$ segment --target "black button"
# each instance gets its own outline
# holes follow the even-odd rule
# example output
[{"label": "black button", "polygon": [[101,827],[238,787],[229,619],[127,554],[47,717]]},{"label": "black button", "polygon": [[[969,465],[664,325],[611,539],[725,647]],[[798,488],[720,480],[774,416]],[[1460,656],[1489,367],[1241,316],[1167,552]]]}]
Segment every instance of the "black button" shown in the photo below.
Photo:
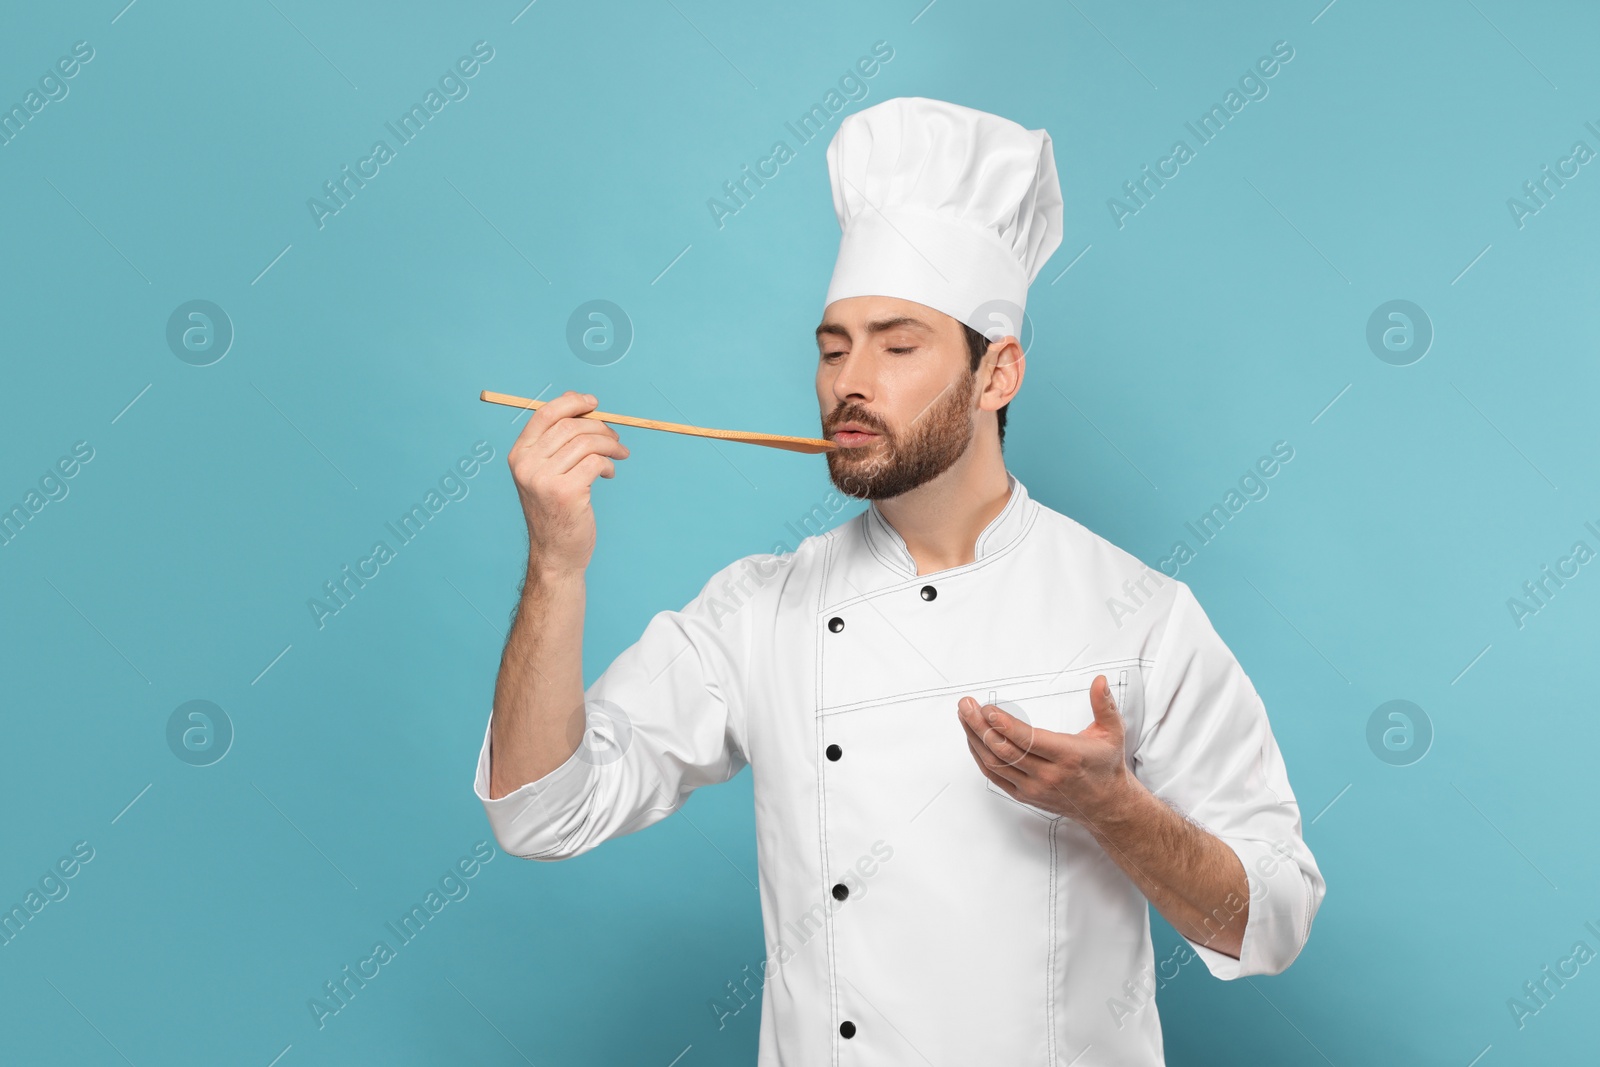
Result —
[{"label": "black button", "polygon": [[846,1020],[840,1024],[840,1034],[847,1039],[853,1037],[856,1031],[856,1026],[852,1021]]},{"label": "black button", "polygon": [[926,601],[931,601],[936,598],[937,592],[934,586],[930,585],[924,585],[920,591],[921,597]]},{"label": "black button", "polygon": [[832,886],[832,895],[838,900],[842,901],[846,899],[849,893],[848,887],[842,883]]},{"label": "black button", "polygon": [[844,627],[844,620],[840,617],[835,616],[829,619],[827,626],[831,631],[836,633],[841,631]]},{"label": "black button", "polygon": [[829,744],[825,750],[827,758],[831,761],[838,761],[841,757],[842,751],[839,745],[835,744]]}]

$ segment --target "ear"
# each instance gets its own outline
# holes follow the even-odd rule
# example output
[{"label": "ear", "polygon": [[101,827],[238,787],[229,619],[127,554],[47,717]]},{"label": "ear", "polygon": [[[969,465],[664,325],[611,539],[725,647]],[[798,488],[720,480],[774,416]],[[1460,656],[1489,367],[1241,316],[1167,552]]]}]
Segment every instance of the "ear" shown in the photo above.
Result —
[{"label": "ear", "polygon": [[1010,402],[1019,390],[1025,373],[1025,355],[1016,337],[1008,336],[991,343],[979,367],[978,376],[983,385],[979,400],[979,409],[997,411]]}]

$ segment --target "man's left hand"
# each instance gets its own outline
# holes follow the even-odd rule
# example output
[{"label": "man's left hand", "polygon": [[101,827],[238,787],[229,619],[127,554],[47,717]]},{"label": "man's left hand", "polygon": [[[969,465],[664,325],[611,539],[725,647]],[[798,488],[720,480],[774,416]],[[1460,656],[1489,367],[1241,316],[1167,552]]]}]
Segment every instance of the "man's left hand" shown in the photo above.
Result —
[{"label": "man's left hand", "polygon": [[1127,767],[1125,756],[1125,726],[1104,675],[1096,675],[1089,692],[1094,721],[1078,733],[1059,733],[1035,727],[993,705],[980,706],[976,699],[967,695],[958,702],[958,710],[971,752],[983,774],[1014,799],[1071,818],[1093,831],[1119,817],[1135,794],[1143,788]]}]

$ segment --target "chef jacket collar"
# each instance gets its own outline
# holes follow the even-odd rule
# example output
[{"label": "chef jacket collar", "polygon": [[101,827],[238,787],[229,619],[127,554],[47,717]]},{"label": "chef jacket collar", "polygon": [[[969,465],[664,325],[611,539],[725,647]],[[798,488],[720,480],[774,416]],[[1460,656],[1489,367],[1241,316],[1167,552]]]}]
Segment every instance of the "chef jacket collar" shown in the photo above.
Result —
[{"label": "chef jacket collar", "polygon": [[[970,566],[1006,548],[1021,537],[1032,525],[1039,504],[1030,498],[1024,485],[1008,469],[1007,476],[1010,494],[1005,505],[978,536],[975,546],[975,561]],[[891,569],[912,577],[917,576],[917,565],[903,538],[888,521],[873,500],[865,513],[864,531],[868,547],[878,559]]]}]

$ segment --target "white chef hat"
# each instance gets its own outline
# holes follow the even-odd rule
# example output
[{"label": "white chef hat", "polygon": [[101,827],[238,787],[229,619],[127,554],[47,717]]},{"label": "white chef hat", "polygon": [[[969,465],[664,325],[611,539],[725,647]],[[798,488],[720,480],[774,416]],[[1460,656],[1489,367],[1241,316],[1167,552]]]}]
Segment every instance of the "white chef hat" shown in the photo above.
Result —
[{"label": "white chef hat", "polygon": [[1028,286],[1062,241],[1063,202],[1049,134],[992,114],[938,100],[898,96],[845,117],[826,151],[835,208],[843,236],[825,302],[861,295],[889,296],[918,302],[954,317],[993,339],[1009,334],[1020,339]]}]

